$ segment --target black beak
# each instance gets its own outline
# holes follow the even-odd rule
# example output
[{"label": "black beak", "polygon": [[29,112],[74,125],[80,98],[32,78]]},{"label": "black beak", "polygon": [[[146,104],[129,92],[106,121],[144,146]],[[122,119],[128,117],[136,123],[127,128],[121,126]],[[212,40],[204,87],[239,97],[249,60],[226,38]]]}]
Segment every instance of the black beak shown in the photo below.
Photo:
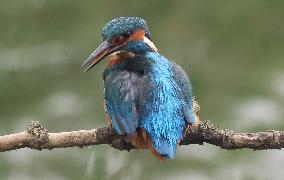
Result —
[{"label": "black beak", "polygon": [[97,64],[105,57],[115,51],[118,47],[113,47],[112,43],[111,45],[106,39],[89,57],[89,58],[85,60],[85,62],[81,66],[85,68],[85,72],[89,70]]}]

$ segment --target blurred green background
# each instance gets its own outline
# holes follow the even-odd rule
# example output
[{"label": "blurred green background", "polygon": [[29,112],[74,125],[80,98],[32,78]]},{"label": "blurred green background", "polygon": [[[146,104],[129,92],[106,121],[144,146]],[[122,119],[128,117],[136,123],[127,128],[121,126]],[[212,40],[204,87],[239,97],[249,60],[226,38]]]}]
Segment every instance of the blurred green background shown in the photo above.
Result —
[{"label": "blurred green background", "polygon": [[[32,120],[38,120],[52,132],[94,128],[98,126],[106,126],[104,111],[102,106],[103,96],[103,83],[101,75],[107,62],[101,63],[88,73],[84,73],[81,67],[82,62],[101,42],[101,29],[109,20],[119,16],[138,16],[146,19],[152,33],[154,42],[162,54],[181,65],[190,76],[194,88],[194,92],[201,104],[201,120],[209,119],[221,128],[225,128],[237,131],[250,131],[274,129],[284,130],[283,112],[284,100],[284,2],[279,0],[271,1],[264,0],[214,1],[197,0],[193,1],[171,1],[165,0],[143,1],[133,0],[123,1],[27,0],[5,1],[1,0],[0,7],[0,135],[24,130],[27,123]],[[160,162],[153,158],[148,151],[121,152],[105,145],[91,147],[82,149],[76,148],[36,151],[25,149],[0,154],[0,179],[14,180],[19,179],[56,179],[61,180],[74,179],[173,179],[177,180],[186,179],[206,180],[211,179],[283,179],[284,151],[275,150],[261,151],[238,150],[232,151],[222,150],[217,147],[205,144],[201,145],[180,146],[175,160]]]}]

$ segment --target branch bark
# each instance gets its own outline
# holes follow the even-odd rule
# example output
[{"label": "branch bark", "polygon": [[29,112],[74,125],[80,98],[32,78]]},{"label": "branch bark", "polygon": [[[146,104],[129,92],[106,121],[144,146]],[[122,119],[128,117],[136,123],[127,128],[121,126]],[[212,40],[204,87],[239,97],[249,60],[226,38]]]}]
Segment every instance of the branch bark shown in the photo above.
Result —
[{"label": "branch bark", "polygon": [[[114,130],[106,127],[102,127],[94,129],[55,133],[50,133],[45,129],[37,121],[33,121],[28,124],[26,131],[8,135],[0,136],[0,152],[9,151],[24,148],[29,148],[38,150],[47,149],[74,147],[76,146],[81,148],[87,146],[94,145],[107,144],[119,150],[127,150],[136,149],[132,145],[124,141],[122,137],[115,134]],[[228,130],[222,130],[208,121],[200,123],[198,127],[189,127],[186,131],[184,138],[180,143],[180,145],[199,144],[207,143],[221,147],[223,149],[238,149],[247,148],[255,150],[278,149],[284,148],[284,131],[278,131],[270,130],[266,132],[244,133],[238,133]]]}]

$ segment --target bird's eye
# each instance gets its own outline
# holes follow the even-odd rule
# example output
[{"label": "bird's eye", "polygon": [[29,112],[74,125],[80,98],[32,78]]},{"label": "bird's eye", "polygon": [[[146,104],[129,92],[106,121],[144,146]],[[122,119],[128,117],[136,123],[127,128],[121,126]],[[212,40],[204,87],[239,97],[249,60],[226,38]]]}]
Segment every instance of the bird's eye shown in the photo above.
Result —
[{"label": "bird's eye", "polygon": [[131,33],[129,32],[127,32],[120,35],[116,36],[111,40],[115,43],[120,43],[125,41],[130,37]]},{"label": "bird's eye", "polygon": [[129,38],[131,33],[129,32],[127,32],[122,35],[125,39],[128,39]]},{"label": "bird's eye", "polygon": [[124,36],[120,35],[119,37],[118,35],[118,41],[120,42],[124,40]]},{"label": "bird's eye", "polygon": [[124,38],[122,37],[124,36],[119,35],[121,36],[117,36],[112,39],[112,42],[116,44],[122,42]]}]

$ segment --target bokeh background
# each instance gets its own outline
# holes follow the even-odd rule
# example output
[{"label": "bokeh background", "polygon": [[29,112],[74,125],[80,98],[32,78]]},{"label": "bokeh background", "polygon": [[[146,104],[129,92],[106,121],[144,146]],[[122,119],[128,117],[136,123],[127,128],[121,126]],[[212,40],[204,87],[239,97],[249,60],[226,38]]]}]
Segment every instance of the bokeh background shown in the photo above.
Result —
[{"label": "bokeh background", "polygon": [[[193,1],[144,0],[106,1],[45,0],[5,1],[1,0],[0,5],[0,135],[24,130],[27,123],[32,120],[38,120],[48,129],[53,132],[95,128],[106,124],[102,103],[103,99],[103,83],[101,75],[107,62],[101,63],[88,73],[84,73],[80,66],[83,61],[101,42],[101,30],[105,23],[117,16],[138,16],[146,19],[153,36],[153,40],[161,53],[181,65],[190,76],[194,88],[194,92],[201,104],[201,120],[209,119],[221,128],[225,128],[237,131],[252,131],[273,129],[284,130],[284,20],[284,2],[279,0],[271,1],[264,0],[214,1],[197,0]],[[65,180],[70,179],[101,179],[105,180],[114,179],[195,179],[199,180],[218,179],[284,179],[284,151],[275,150],[259,151],[240,150],[228,151],[206,144],[179,147],[176,159],[160,163],[146,151],[119,152],[106,145],[96,146],[82,149],[76,148],[36,151],[25,149],[0,154],[0,179],[16,180],[45,179]]]}]

